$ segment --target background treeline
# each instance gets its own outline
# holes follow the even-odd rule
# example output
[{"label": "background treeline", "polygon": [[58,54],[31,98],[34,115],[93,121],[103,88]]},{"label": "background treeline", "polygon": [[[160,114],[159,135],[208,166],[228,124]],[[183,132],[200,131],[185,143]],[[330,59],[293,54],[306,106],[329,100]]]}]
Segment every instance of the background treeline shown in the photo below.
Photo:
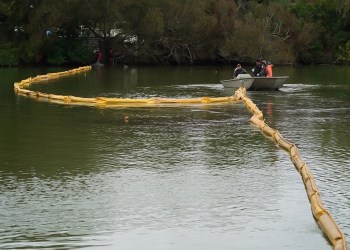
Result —
[{"label": "background treeline", "polygon": [[0,65],[46,64],[50,65],[87,64],[96,61],[96,51],[98,47],[103,53],[104,63],[191,64],[216,63],[254,62],[256,58],[264,58],[276,64],[313,63],[350,63],[350,0],[316,0],[312,1],[300,0],[292,1],[240,0],[33,0],[0,0]]}]

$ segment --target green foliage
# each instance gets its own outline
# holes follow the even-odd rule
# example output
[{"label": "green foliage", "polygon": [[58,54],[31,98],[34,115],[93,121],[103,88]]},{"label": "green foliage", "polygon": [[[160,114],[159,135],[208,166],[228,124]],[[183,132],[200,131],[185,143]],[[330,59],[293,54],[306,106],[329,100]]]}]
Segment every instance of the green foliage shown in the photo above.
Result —
[{"label": "green foliage", "polygon": [[59,46],[54,46],[49,52],[48,56],[47,57],[47,63],[50,65],[61,65],[65,63],[66,63],[66,58],[64,49]]},{"label": "green foliage", "polygon": [[309,61],[318,62],[334,62],[339,52],[339,48],[344,48],[345,44],[350,36],[350,32],[347,27],[350,24],[348,18],[344,13],[348,13],[349,0],[340,0],[336,1],[332,0],[318,0],[311,4],[301,0],[291,6],[292,13],[295,13],[298,18],[304,22],[312,23],[313,29],[313,41],[310,45],[307,54],[312,55]]},{"label": "green foliage", "polygon": [[32,43],[28,41],[27,41],[20,43],[18,47],[18,58],[19,62],[26,64],[33,62],[35,60],[36,52],[38,48],[37,46],[36,46]]},{"label": "green foliage", "polygon": [[149,39],[153,40],[159,38],[164,32],[165,23],[163,14],[159,8],[150,8],[146,13],[140,25],[139,24],[140,27],[139,38],[144,39]]},{"label": "green foliage", "polygon": [[[119,62],[138,63],[177,64],[212,63],[252,62],[260,56],[276,63],[348,62],[348,43],[350,36],[350,0],[252,0],[242,1],[234,0],[121,0],[32,0],[28,1],[14,0],[0,0],[0,14],[7,17],[0,25],[1,52],[0,65],[12,65],[32,63],[44,63],[52,65],[92,63],[93,58],[92,51],[97,48],[104,52],[112,48]],[[47,31],[51,32],[48,37]]]},{"label": "green foliage", "polygon": [[13,49],[10,44],[4,44],[0,46],[0,66],[14,66],[18,65],[18,62],[17,51],[14,47]]},{"label": "green foliage", "polygon": [[58,40],[51,44],[47,46],[46,62],[51,65],[76,64],[86,64],[90,63],[93,55],[90,49],[86,46],[84,46],[82,41],[80,40],[66,39],[68,40]]},{"label": "green foliage", "polygon": [[346,63],[350,64],[350,41],[348,41],[343,45],[339,46],[339,53],[336,62],[339,63]]}]

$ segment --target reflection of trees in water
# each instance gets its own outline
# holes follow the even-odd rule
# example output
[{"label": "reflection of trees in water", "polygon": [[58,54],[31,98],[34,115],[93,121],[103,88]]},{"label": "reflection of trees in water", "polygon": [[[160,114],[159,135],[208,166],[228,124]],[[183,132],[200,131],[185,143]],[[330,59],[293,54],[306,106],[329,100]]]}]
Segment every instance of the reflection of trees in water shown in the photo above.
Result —
[{"label": "reflection of trees in water", "polygon": [[128,68],[124,68],[123,77],[123,82],[124,90],[131,90],[136,88],[138,84],[138,69],[136,68],[132,68],[126,67]]},{"label": "reflection of trees in water", "polygon": [[[88,174],[92,171],[96,171],[99,167],[95,160],[98,153],[92,141],[90,126],[85,126],[91,122],[91,112],[87,109],[56,108],[54,104],[44,107],[29,102],[25,104],[30,110],[30,116],[21,111],[15,116],[19,125],[14,128],[9,127],[9,131],[2,138],[1,148],[3,146],[3,142],[8,141],[8,147],[0,152],[0,157],[5,164],[1,167],[3,172],[24,179],[35,177],[42,178],[60,178],[60,176],[73,176],[83,174]],[[39,119],[31,119],[36,116]],[[12,134],[10,130],[15,130]]]}]

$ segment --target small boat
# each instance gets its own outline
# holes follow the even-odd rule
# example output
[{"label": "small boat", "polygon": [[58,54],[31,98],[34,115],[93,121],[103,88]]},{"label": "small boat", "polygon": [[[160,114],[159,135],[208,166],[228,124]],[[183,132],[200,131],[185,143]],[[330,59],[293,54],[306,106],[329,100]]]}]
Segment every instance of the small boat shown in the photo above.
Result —
[{"label": "small boat", "polygon": [[223,84],[224,88],[238,88],[242,86],[246,88],[248,90],[277,90],[281,88],[289,77],[290,76],[268,77],[253,77],[252,78],[250,74],[240,74],[242,75],[238,75],[237,79],[223,80],[220,82]]}]

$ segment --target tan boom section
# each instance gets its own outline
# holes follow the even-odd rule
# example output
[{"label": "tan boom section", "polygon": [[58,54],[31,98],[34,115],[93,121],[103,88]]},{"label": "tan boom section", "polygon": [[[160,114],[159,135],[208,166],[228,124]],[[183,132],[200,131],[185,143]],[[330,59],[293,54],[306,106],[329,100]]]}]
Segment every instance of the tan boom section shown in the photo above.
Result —
[{"label": "tan boom section", "polygon": [[314,179],[308,166],[301,157],[295,144],[289,142],[276,130],[268,126],[264,121],[262,113],[257,107],[246,95],[246,88],[241,88],[236,91],[236,96],[244,102],[247,107],[253,114],[250,121],[261,130],[266,135],[270,137],[282,148],[288,151],[292,162],[300,173],[306,189],[307,195],[311,205],[311,209],[314,217],[332,244],[334,249],[339,250],[344,250],[348,249],[345,237],[344,235],[331,215],[325,208],[322,203],[319,192]]},{"label": "tan boom section", "polygon": [[26,79],[14,84],[14,89],[16,94],[33,98],[38,100],[61,104],[69,105],[92,106],[103,108],[114,107],[126,107],[155,106],[163,105],[163,106],[179,104],[205,104],[228,103],[238,101],[237,96],[223,97],[205,97],[185,99],[158,98],[142,99],[115,98],[101,97],[89,98],[73,96],[67,96],[44,93],[27,89],[31,84],[46,81],[64,76],[83,72],[91,70],[91,65],[57,73],[49,73],[45,75],[39,75],[35,77]]}]

